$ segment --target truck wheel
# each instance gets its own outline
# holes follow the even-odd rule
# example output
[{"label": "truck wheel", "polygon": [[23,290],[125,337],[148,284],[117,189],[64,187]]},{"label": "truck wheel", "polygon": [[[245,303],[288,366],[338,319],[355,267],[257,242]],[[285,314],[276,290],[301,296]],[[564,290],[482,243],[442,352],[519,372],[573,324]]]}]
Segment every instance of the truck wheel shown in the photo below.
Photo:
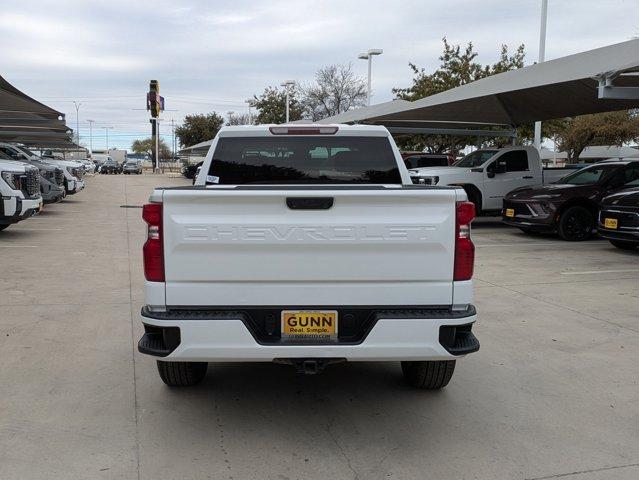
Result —
[{"label": "truck wheel", "polygon": [[594,231],[594,220],[593,216],[589,210],[580,206],[569,207],[561,216],[559,220],[558,229],[559,236],[564,240],[571,241],[582,241],[588,239]]},{"label": "truck wheel", "polygon": [[[617,248],[625,250],[633,250],[639,246],[639,243],[635,242],[616,240],[609,240],[610,243]],[[0,228],[1,230],[1,225]]]},{"label": "truck wheel", "polygon": [[415,388],[431,390],[440,389],[446,386],[452,377],[456,362],[454,359],[447,361],[407,361],[401,362],[402,373],[406,381]]},{"label": "truck wheel", "polygon": [[191,386],[199,383],[206,375],[208,364],[205,362],[171,362],[157,361],[157,366],[160,377],[165,384],[171,386]]}]

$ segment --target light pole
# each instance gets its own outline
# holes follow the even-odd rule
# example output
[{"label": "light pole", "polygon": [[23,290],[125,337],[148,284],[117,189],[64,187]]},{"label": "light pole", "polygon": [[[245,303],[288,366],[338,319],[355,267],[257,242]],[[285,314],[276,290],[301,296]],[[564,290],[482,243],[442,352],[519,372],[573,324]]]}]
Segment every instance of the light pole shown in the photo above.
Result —
[{"label": "light pole", "polygon": [[115,128],[111,126],[106,126],[102,128],[104,128],[106,136],[106,149],[107,157],[109,154],[109,139],[108,132],[109,130]]},{"label": "light pole", "polygon": [[368,60],[367,88],[367,105],[371,106],[370,105],[371,97],[371,77],[372,61],[372,57],[376,55],[380,55],[383,53],[383,49],[369,49],[366,53],[362,53],[358,55],[358,59]]},{"label": "light pole", "polygon": [[248,117],[249,125],[253,125],[251,108],[252,107],[253,99],[251,98],[245,100],[245,104],[246,102],[248,106]]},{"label": "light pole", "polygon": [[80,142],[79,121],[79,109],[81,105],[81,103],[76,101],[73,101],[76,111],[76,142],[79,147]]},{"label": "light pole", "polygon": [[229,127],[232,123],[232,116],[233,116],[235,112],[233,111],[228,111],[227,114]]},{"label": "light pole", "polygon": [[88,119],[87,120],[88,124],[89,122],[90,134],[90,152],[92,156],[92,125],[94,122],[94,120]]},{"label": "light pole", "polygon": [[286,122],[284,123],[289,123],[289,119],[290,117],[289,112],[290,94],[289,87],[295,85],[295,81],[293,80],[286,80],[280,84],[282,85],[280,86],[284,87],[286,95]]},{"label": "light pole", "polygon": [[[547,16],[547,12],[548,0],[542,0],[541,9],[540,35],[539,44],[539,56],[538,60],[540,64],[545,61],[545,50],[546,34]],[[540,152],[541,144],[541,127],[542,125],[540,121],[535,122],[534,131],[534,145]]]}]

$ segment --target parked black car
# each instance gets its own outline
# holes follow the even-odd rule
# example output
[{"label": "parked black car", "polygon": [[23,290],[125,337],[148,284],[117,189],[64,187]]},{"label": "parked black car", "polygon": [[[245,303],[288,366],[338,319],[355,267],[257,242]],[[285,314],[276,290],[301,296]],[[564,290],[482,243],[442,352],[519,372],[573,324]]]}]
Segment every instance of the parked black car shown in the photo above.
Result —
[{"label": "parked black car", "polygon": [[639,179],[630,183],[635,187],[612,194],[602,199],[598,225],[598,230],[600,235],[609,240],[611,244],[620,249],[634,249],[639,247]]},{"label": "parked black car", "polygon": [[552,184],[518,188],[507,194],[503,202],[503,222],[519,228],[525,232],[556,231],[562,239],[572,241],[584,240],[590,237],[596,230],[599,207],[602,198],[617,192],[633,182],[639,179],[639,161],[622,161],[598,163],[574,172]]},{"label": "parked black car", "polygon": [[119,164],[113,159],[109,158],[104,162],[100,168],[100,173],[103,174],[117,174],[121,173],[121,168]]}]

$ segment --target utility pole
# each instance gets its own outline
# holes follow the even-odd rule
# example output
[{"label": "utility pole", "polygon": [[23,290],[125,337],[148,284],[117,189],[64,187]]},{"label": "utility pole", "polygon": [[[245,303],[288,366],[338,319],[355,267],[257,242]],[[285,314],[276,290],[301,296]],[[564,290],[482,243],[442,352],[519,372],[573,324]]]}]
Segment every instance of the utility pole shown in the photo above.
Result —
[{"label": "utility pole", "polygon": [[90,149],[89,149],[92,156],[92,125],[94,122],[94,120],[88,119],[87,120],[88,124],[89,122],[90,134]]},{"label": "utility pole", "polygon": [[73,101],[76,111],[76,142],[79,147],[80,141],[79,120],[79,109],[81,105],[81,103],[76,101]]},{"label": "utility pole", "polygon": [[176,156],[176,143],[175,128],[174,119],[172,118],[171,117],[172,137],[172,157],[173,155],[172,161]]},{"label": "utility pole", "polygon": [[245,100],[245,104],[246,102],[248,106],[248,117],[249,125],[251,125],[253,124],[252,117],[252,113],[251,109],[253,101],[253,99],[251,98]]},{"label": "utility pole", "polygon": [[106,147],[107,157],[110,153],[109,150],[109,137],[108,133],[109,129],[113,129],[115,127],[110,126],[109,126],[102,127],[105,129],[106,139]]},{"label": "utility pole", "polygon": [[[538,62],[541,63],[545,61],[546,25],[547,27],[547,12],[548,0],[542,0],[541,7],[540,37],[539,42],[539,53]],[[542,125],[540,121],[536,121],[534,127],[534,145],[540,152],[541,148],[541,129]]]},{"label": "utility pole", "polygon": [[233,116],[235,112],[233,111],[228,111],[227,114],[229,126],[231,125],[232,120],[232,116]]}]

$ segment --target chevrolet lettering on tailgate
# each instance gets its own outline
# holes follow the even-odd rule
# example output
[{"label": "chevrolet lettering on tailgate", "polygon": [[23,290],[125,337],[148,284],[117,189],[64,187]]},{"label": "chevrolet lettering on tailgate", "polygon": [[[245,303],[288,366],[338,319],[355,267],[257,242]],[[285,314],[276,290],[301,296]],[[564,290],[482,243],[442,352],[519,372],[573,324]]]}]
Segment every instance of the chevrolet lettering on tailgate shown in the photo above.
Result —
[{"label": "chevrolet lettering on tailgate", "polygon": [[429,232],[436,228],[432,225],[388,225],[318,226],[271,226],[265,225],[243,226],[191,225],[184,225],[184,240],[199,241],[206,240],[223,242],[228,241],[236,242],[277,241],[396,241],[405,241],[426,240]]}]

